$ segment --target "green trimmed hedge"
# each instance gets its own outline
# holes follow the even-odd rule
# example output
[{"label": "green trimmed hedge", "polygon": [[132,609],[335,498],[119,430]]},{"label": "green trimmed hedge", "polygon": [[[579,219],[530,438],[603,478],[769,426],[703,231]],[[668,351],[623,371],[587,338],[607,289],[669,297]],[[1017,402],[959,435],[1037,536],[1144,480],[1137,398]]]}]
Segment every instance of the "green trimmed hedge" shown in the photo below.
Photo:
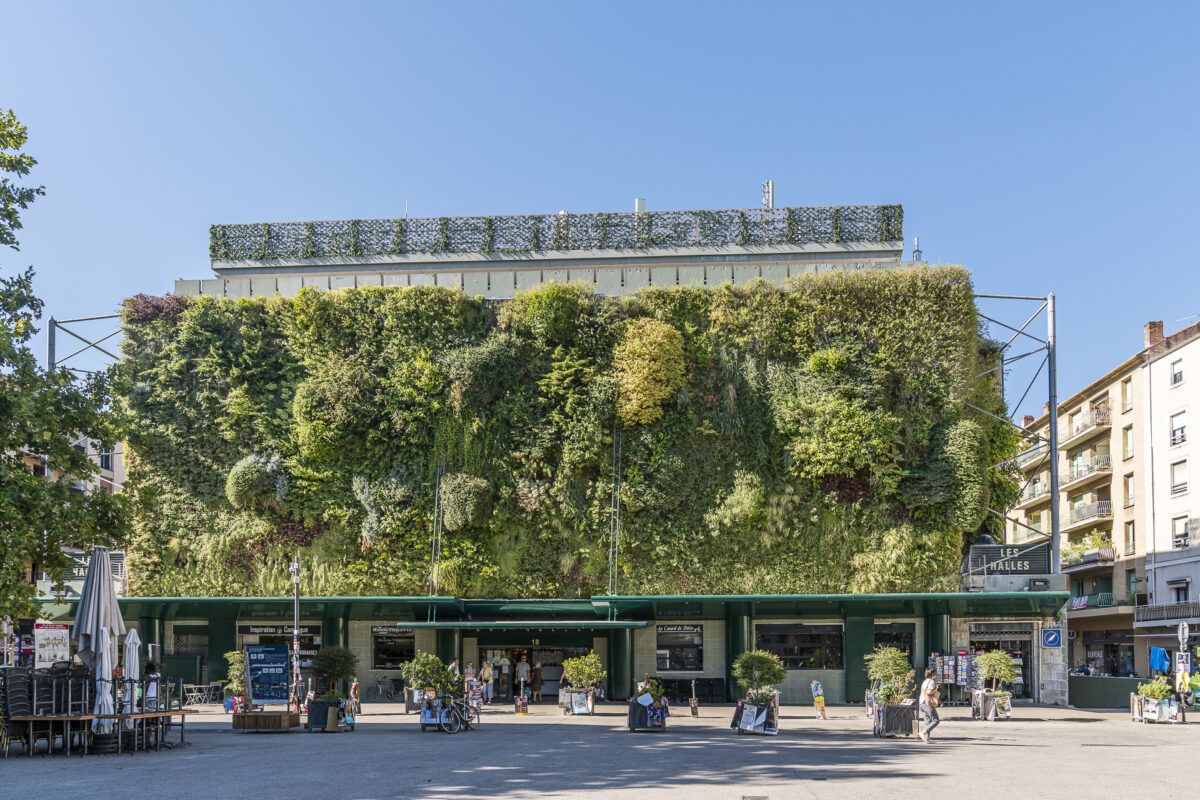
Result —
[{"label": "green trimmed hedge", "polygon": [[760,281],[744,287],[653,289],[620,299],[595,297],[586,286],[550,284],[498,305],[440,287],[374,288],[244,300],[132,298],[124,306],[125,344],[114,385],[125,399],[124,433],[130,453],[127,490],[138,503],[130,559],[132,590],[143,595],[266,595],[287,593],[289,554],[301,551],[309,594],[413,594],[428,581],[435,475],[442,460],[441,505],[445,515],[441,592],[512,597],[590,596],[607,587],[613,436],[619,432],[622,457],[621,593],[729,593],[947,590],[954,588],[963,546],[979,531],[995,526],[985,511],[1016,496],[1014,479],[985,469],[1015,452],[1012,432],[963,404],[1002,409],[993,377],[973,378],[990,367],[996,346],[979,335],[969,274],[958,266],[815,275],[780,286]]}]

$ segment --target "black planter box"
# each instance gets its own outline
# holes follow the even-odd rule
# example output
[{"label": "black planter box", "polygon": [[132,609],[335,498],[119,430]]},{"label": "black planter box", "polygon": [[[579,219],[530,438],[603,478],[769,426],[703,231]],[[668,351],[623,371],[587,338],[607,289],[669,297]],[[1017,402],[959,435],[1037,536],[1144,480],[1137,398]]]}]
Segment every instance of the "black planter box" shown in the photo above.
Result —
[{"label": "black planter box", "polygon": [[313,699],[308,702],[307,727],[310,732],[321,731],[325,730],[329,716],[328,712],[330,708],[336,709],[339,705],[339,701],[326,701]]},{"label": "black planter box", "polygon": [[627,723],[629,732],[640,731],[658,732],[665,731],[667,722],[667,709],[659,708],[662,715],[658,725],[652,726],[649,719],[649,709],[633,699],[629,703]]},{"label": "black planter box", "polygon": [[896,705],[889,705],[880,707],[876,709],[875,735],[883,737],[904,736],[911,736],[916,735],[919,716],[916,704],[908,706]]}]

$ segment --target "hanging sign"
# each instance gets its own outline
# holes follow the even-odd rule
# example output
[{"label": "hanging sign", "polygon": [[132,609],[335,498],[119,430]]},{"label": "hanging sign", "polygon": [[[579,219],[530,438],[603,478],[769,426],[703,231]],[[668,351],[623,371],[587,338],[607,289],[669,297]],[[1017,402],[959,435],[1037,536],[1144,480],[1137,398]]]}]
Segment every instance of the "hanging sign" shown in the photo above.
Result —
[{"label": "hanging sign", "polygon": [[246,657],[246,683],[249,703],[253,705],[280,704],[286,705],[289,701],[288,671],[289,667],[289,647],[285,645],[254,645],[245,647]]},{"label": "hanging sign", "polygon": [[34,627],[35,667],[40,668],[46,668],[58,662],[65,662],[70,660],[69,626],[65,624],[46,623],[38,622]]}]

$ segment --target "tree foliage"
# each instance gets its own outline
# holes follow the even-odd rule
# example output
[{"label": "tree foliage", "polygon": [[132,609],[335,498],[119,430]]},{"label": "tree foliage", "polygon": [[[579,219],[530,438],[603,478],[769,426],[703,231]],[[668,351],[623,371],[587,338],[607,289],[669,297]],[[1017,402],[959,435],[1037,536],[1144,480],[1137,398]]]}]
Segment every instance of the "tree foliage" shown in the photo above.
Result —
[{"label": "tree foliage", "polygon": [[[1013,453],[1017,443],[1004,427],[964,405],[1000,410],[997,385],[985,372],[995,351],[978,330],[969,276],[959,267],[822,274],[775,284],[646,290],[622,299],[598,297],[587,286],[551,283],[502,303],[485,302],[442,287],[383,287],[239,300],[136,297],[124,304],[125,343],[117,378],[131,458],[126,486],[138,509],[129,557],[133,589],[141,594],[258,595],[274,586],[292,552],[299,552],[313,593],[412,595],[427,586],[438,466],[445,525],[440,572],[443,589],[468,596],[591,596],[605,587],[615,443],[622,485],[621,586],[630,593],[697,593],[927,591],[953,588],[963,547],[988,525],[982,509],[1015,491],[1012,475],[985,470]],[[226,490],[239,461],[278,453],[288,492],[277,499],[260,471],[237,502]]]},{"label": "tree foliage", "polygon": [[786,671],[778,655],[764,650],[745,651],[735,658],[731,670],[731,675],[741,688],[746,691],[751,702],[761,703],[771,699],[775,687],[786,679]]},{"label": "tree foliage", "polygon": [[984,652],[976,658],[976,665],[983,680],[992,680],[992,691],[997,691],[999,683],[1012,683],[1018,678],[1019,672],[1015,661],[1011,655],[1005,651],[996,649]]},{"label": "tree foliage", "polygon": [[312,667],[315,674],[317,685],[326,688],[330,691],[335,691],[336,685],[350,680],[355,674],[358,668],[358,656],[354,651],[344,647],[336,646],[324,646],[312,658]]},{"label": "tree foliage", "polygon": [[464,680],[448,668],[436,655],[426,652],[418,652],[412,660],[401,665],[401,672],[408,686],[420,690],[427,688],[434,688],[438,694],[459,697],[465,694]]},{"label": "tree foliage", "polygon": [[875,698],[880,705],[897,704],[913,695],[915,674],[907,654],[892,646],[878,645],[872,653],[864,657],[867,665],[867,675],[869,680],[881,684]]},{"label": "tree foliage", "polygon": [[588,655],[564,659],[562,667],[572,690],[579,691],[590,690],[607,676],[607,672],[604,668],[599,656],[593,651],[589,651]]},{"label": "tree foliage", "polygon": [[[44,370],[29,347],[44,305],[32,292],[33,268],[0,278],[0,498],[0,620],[36,615],[36,587],[25,578],[32,564],[54,578],[59,588],[70,563],[62,548],[88,548],[96,544],[121,545],[129,524],[123,497],[102,492],[79,492],[78,484],[95,476],[99,470],[87,450],[110,449],[116,438],[107,406],[109,385],[106,374],[79,379],[66,369]],[[19,214],[42,190],[14,186],[7,176],[0,178],[0,243],[16,248],[15,231],[21,228]],[[9,153],[25,145],[26,131],[9,111],[0,116],[0,170],[23,177],[36,162],[21,152]]]}]

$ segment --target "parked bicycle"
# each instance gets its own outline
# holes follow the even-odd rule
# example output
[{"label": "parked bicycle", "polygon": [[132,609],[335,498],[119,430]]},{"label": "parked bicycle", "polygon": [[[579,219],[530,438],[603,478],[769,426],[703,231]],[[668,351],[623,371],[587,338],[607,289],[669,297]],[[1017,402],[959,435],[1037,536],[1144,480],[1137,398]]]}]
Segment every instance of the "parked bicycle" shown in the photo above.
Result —
[{"label": "parked bicycle", "polygon": [[403,700],[403,688],[396,688],[394,679],[377,679],[374,688],[376,698],[380,700],[386,700],[390,701]]}]

